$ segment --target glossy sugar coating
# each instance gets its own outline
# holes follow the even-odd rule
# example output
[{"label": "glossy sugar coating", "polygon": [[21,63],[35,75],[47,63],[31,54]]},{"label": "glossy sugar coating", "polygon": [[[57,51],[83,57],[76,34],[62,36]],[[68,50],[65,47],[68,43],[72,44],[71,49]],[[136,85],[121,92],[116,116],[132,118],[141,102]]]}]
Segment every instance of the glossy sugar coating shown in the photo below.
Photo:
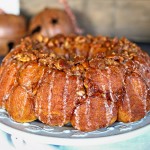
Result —
[{"label": "glossy sugar coating", "polygon": [[150,82],[150,58],[148,54],[144,52],[135,44],[124,38],[120,39],[116,38],[111,38],[100,36],[94,37],[90,35],[84,36],[69,36],[59,35],[52,38],[44,38],[40,36],[34,39],[28,38],[25,39],[5,57],[1,65],[0,72],[0,106],[7,110],[11,117],[18,122],[30,122],[37,119],[46,124],[53,126],[62,126],[69,122],[77,129],[83,131],[90,131],[109,126],[116,121],[129,122],[133,122],[142,119],[150,109],[150,94],[149,90]]}]

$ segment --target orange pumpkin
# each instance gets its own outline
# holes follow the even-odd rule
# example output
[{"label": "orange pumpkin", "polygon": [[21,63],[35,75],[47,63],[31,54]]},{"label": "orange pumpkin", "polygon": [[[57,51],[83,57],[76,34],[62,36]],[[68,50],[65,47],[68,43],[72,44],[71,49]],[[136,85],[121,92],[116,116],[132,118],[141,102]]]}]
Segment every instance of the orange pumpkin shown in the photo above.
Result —
[{"label": "orange pumpkin", "polygon": [[13,46],[17,44],[20,40],[26,33],[26,21],[24,17],[10,14],[8,14],[2,13],[4,14],[0,14],[0,55],[4,55],[8,53],[13,47]]}]

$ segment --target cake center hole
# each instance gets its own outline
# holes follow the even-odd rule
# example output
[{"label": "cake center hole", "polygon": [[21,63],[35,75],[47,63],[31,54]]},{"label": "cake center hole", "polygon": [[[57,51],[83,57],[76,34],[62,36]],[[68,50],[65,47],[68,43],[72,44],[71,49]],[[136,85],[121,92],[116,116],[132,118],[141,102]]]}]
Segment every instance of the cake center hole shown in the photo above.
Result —
[{"label": "cake center hole", "polygon": [[55,25],[56,24],[58,23],[58,19],[56,18],[52,18],[51,20],[51,24]]}]

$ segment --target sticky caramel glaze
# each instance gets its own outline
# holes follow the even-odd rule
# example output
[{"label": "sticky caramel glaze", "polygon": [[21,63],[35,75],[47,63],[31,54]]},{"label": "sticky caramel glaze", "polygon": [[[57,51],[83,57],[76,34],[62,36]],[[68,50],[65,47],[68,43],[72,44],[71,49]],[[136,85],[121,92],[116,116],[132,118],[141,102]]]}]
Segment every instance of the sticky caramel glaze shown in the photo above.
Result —
[{"label": "sticky caramel glaze", "polygon": [[17,77],[18,67],[16,64],[17,63],[12,63],[6,66],[6,67],[1,74],[0,83],[1,87],[0,85],[0,107],[5,108],[5,102],[8,98],[13,88],[16,84]]},{"label": "sticky caramel glaze", "polygon": [[30,122],[36,119],[34,112],[34,104],[33,97],[28,93],[27,89],[22,86],[15,86],[13,90],[8,99],[6,103],[6,108],[8,112],[15,121],[20,122]]},{"label": "sticky caramel glaze", "polygon": [[122,104],[119,108],[118,119],[119,121],[128,122],[135,121],[139,120],[145,116],[147,112],[147,103],[148,91],[146,85],[142,79],[138,74],[134,73],[131,74],[127,76],[126,75],[125,84],[125,91],[124,98],[122,102]]},{"label": "sticky caramel glaze", "polygon": [[98,93],[98,94],[96,93],[95,95],[87,97],[85,101],[81,104],[77,106],[74,112],[71,122],[74,127],[79,130],[85,131],[89,131],[98,129],[110,125],[116,121],[117,117],[117,109],[116,104],[115,102],[113,108],[111,103],[112,102],[105,97],[105,96]]},{"label": "sticky caramel glaze", "polygon": [[41,82],[40,88],[38,90],[36,98],[35,107],[36,105],[35,110],[36,114],[38,117],[38,119],[47,124],[52,125],[57,125],[62,126],[70,121],[73,111],[76,106],[78,98],[77,100],[77,97],[76,90],[78,86],[78,81],[77,83],[78,78],[75,76],[70,76],[61,71],[55,70],[53,70],[49,71],[48,68],[43,77],[43,79]]},{"label": "sticky caramel glaze", "polygon": [[62,126],[69,122],[77,129],[83,131],[90,131],[109,126],[116,121],[131,122],[143,118],[150,109],[150,57],[137,46],[124,38],[121,39],[104,37],[100,36],[94,37],[89,35],[87,36],[67,36],[59,35],[50,39],[39,36],[36,39],[26,38],[4,58],[0,70],[0,107],[5,108],[13,119],[18,122],[30,122],[36,119],[51,126]]},{"label": "sticky caramel glaze", "polygon": [[43,66],[38,65],[36,62],[28,62],[30,63],[25,63],[20,69],[18,73],[19,73],[19,76],[18,81],[21,86],[25,87],[29,90],[31,90],[31,94],[32,92],[33,96],[36,89],[38,83],[40,79],[44,72],[45,67]]}]

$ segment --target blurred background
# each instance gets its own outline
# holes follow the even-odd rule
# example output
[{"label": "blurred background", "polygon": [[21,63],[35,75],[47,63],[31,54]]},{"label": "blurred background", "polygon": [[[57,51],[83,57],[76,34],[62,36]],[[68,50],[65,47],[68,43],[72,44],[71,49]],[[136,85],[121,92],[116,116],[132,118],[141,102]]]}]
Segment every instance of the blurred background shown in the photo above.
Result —
[{"label": "blurred background", "polygon": [[[121,37],[124,36],[130,39],[131,40],[142,42],[150,42],[150,0],[68,0],[69,5],[77,18],[78,23],[81,28],[86,32],[83,33],[87,34],[88,33],[96,35],[100,34],[104,35],[113,36],[117,36]],[[20,0],[21,12],[21,14],[23,14],[29,17],[35,15],[46,7],[51,7],[51,8],[55,7],[64,9],[63,8],[63,6],[57,1],[59,0],[35,0],[31,1],[25,0]]]},{"label": "blurred background", "polygon": [[[73,33],[80,33],[75,31],[81,29],[83,35],[89,34],[96,35],[101,35],[113,37],[125,37],[132,41],[143,45],[143,42],[146,45],[150,43],[150,0],[36,0],[32,1],[26,0],[9,0],[0,0],[0,56],[5,56],[13,47],[19,43],[21,38],[34,33],[41,33],[45,36],[49,36],[50,37],[55,35],[58,33],[64,33],[68,34]],[[65,12],[56,12],[59,10],[63,10]],[[58,10],[54,12],[53,9],[57,8]],[[71,20],[68,23],[68,17]],[[50,8],[46,11],[45,8]],[[15,14],[15,17],[10,15]],[[52,20],[50,25],[50,19]],[[67,15],[63,13],[67,13]]]}]

